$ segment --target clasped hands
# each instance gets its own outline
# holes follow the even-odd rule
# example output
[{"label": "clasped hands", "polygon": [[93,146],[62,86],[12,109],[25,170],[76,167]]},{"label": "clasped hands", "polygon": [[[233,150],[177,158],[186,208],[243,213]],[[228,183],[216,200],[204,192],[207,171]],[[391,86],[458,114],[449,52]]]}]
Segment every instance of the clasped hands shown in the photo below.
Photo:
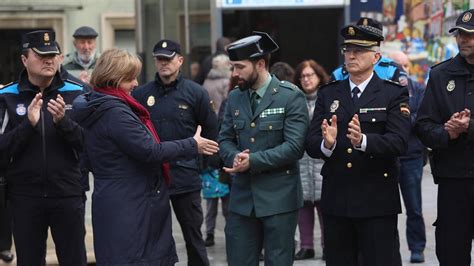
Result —
[{"label": "clasped hands", "polygon": [[[321,125],[323,139],[324,141],[324,147],[328,149],[332,149],[337,137],[337,116],[333,114],[329,122],[327,119],[324,119]],[[346,135],[349,140],[354,147],[360,147],[362,143],[362,137],[363,135],[361,131],[360,123],[357,113],[352,118],[348,125],[348,131]]]},{"label": "clasped hands", "polygon": [[[47,103],[47,109],[51,114],[53,118],[53,121],[56,125],[65,115],[65,108],[66,104],[65,104],[64,100],[60,94],[58,94],[56,99],[52,99]],[[42,93],[37,93],[32,101],[28,107],[28,117],[30,124],[34,127],[36,126],[40,118],[41,110],[43,104]]]},{"label": "clasped hands", "polygon": [[458,138],[461,134],[467,132],[469,126],[471,113],[470,114],[470,110],[466,108],[462,111],[454,113],[450,118],[444,125],[444,129],[448,132],[449,136],[450,139],[454,139]]},{"label": "clasped hands", "polygon": [[238,153],[234,158],[233,164],[232,168],[224,167],[223,168],[224,171],[231,174],[234,173],[247,171],[250,167],[250,160],[249,162],[250,155],[250,151],[249,149],[245,149],[244,151]]}]

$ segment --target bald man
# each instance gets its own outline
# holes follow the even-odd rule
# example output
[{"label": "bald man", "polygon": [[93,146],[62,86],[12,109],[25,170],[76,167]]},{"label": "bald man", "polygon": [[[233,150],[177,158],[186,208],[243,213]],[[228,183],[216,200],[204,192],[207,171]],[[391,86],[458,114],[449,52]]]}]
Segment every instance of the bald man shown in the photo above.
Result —
[{"label": "bald man", "polygon": [[[426,241],[425,228],[422,211],[421,183],[422,177],[425,151],[426,149],[415,135],[414,130],[411,130],[408,143],[408,149],[406,155],[400,157],[400,170],[399,181],[403,199],[406,209],[407,217],[406,228],[406,236],[409,249],[411,252],[410,262],[415,263],[419,263],[424,262],[424,250]],[[408,77],[410,61],[407,55],[399,50],[390,54],[389,57],[402,67],[406,74],[406,79],[400,80],[400,83],[407,86],[409,93],[409,104],[411,112],[411,126],[414,127],[418,110],[422,100],[424,92],[423,86],[412,79]]]}]

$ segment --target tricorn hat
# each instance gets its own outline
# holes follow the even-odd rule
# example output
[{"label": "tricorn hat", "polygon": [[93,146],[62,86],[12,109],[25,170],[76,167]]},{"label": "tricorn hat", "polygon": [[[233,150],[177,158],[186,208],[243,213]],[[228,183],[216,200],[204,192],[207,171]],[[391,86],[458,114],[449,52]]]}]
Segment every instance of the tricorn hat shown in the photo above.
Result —
[{"label": "tricorn hat", "polygon": [[379,46],[380,42],[384,40],[383,33],[383,29],[382,24],[377,21],[370,18],[361,17],[356,25],[350,25],[343,28],[340,33],[345,38],[343,45],[351,44],[359,46],[369,47],[374,46]]},{"label": "tricorn hat", "polygon": [[236,61],[259,58],[264,55],[272,53],[280,48],[271,37],[267,33],[263,32],[254,31],[252,35],[236,41],[230,44],[227,48],[228,55],[231,61]]}]

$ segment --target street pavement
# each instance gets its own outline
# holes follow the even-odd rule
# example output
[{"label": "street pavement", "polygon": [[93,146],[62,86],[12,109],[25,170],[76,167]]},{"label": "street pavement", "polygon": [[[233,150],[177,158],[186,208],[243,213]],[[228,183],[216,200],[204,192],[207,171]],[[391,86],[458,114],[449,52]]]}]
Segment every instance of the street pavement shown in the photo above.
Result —
[{"label": "street pavement", "polygon": [[[427,242],[425,252],[425,263],[420,265],[428,265],[426,266],[439,265],[435,253],[435,240],[433,223],[436,216],[436,209],[437,187],[433,182],[429,167],[425,167],[423,177],[422,190],[423,196],[423,212],[425,221],[427,237]],[[215,235],[215,246],[207,248],[209,260],[211,265],[219,266],[227,265],[226,261],[225,248],[224,221],[223,217],[219,209]],[[187,265],[187,260],[184,240],[178,223],[173,216],[173,233],[176,243],[178,254],[180,262],[175,265],[182,266]],[[302,261],[295,261],[294,265],[301,266],[305,265],[318,266],[322,266],[326,264],[321,259],[322,253],[320,245],[320,237],[319,226],[315,225],[315,240],[316,258]],[[409,260],[410,254],[407,247],[405,232],[405,228],[406,217],[404,209],[403,213],[399,216],[398,220],[400,236],[403,265],[410,265]],[[89,261],[94,261],[90,207],[90,200],[88,200],[86,215],[86,226],[87,232],[86,239],[87,253]],[[49,236],[48,240],[47,261],[47,265],[57,265],[57,260],[55,255],[54,244]],[[16,260],[9,264],[4,263],[0,261],[0,266],[9,265],[16,265]],[[205,202],[203,199],[203,208],[205,211]],[[471,257],[474,257],[474,252],[471,252]],[[298,240],[298,236],[295,236],[295,240]],[[203,225],[203,233],[205,229]],[[261,262],[260,265],[265,265]]]}]

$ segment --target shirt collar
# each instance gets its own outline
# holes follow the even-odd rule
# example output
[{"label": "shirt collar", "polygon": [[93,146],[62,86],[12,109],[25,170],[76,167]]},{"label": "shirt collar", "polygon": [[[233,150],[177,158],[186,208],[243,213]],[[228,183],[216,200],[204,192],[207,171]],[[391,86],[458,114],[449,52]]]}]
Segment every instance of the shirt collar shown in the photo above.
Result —
[{"label": "shirt collar", "polygon": [[[256,92],[259,96],[260,98],[264,98],[263,97],[271,81],[271,76],[272,75],[268,74],[267,78],[260,88],[257,89]],[[250,96],[254,90],[249,90]]]},{"label": "shirt collar", "polygon": [[358,87],[360,91],[359,95],[363,92],[368,84],[372,78],[374,74],[374,72],[372,72],[368,79],[367,79],[358,85],[354,84],[350,79],[349,77],[349,81],[351,93],[354,87]]}]

